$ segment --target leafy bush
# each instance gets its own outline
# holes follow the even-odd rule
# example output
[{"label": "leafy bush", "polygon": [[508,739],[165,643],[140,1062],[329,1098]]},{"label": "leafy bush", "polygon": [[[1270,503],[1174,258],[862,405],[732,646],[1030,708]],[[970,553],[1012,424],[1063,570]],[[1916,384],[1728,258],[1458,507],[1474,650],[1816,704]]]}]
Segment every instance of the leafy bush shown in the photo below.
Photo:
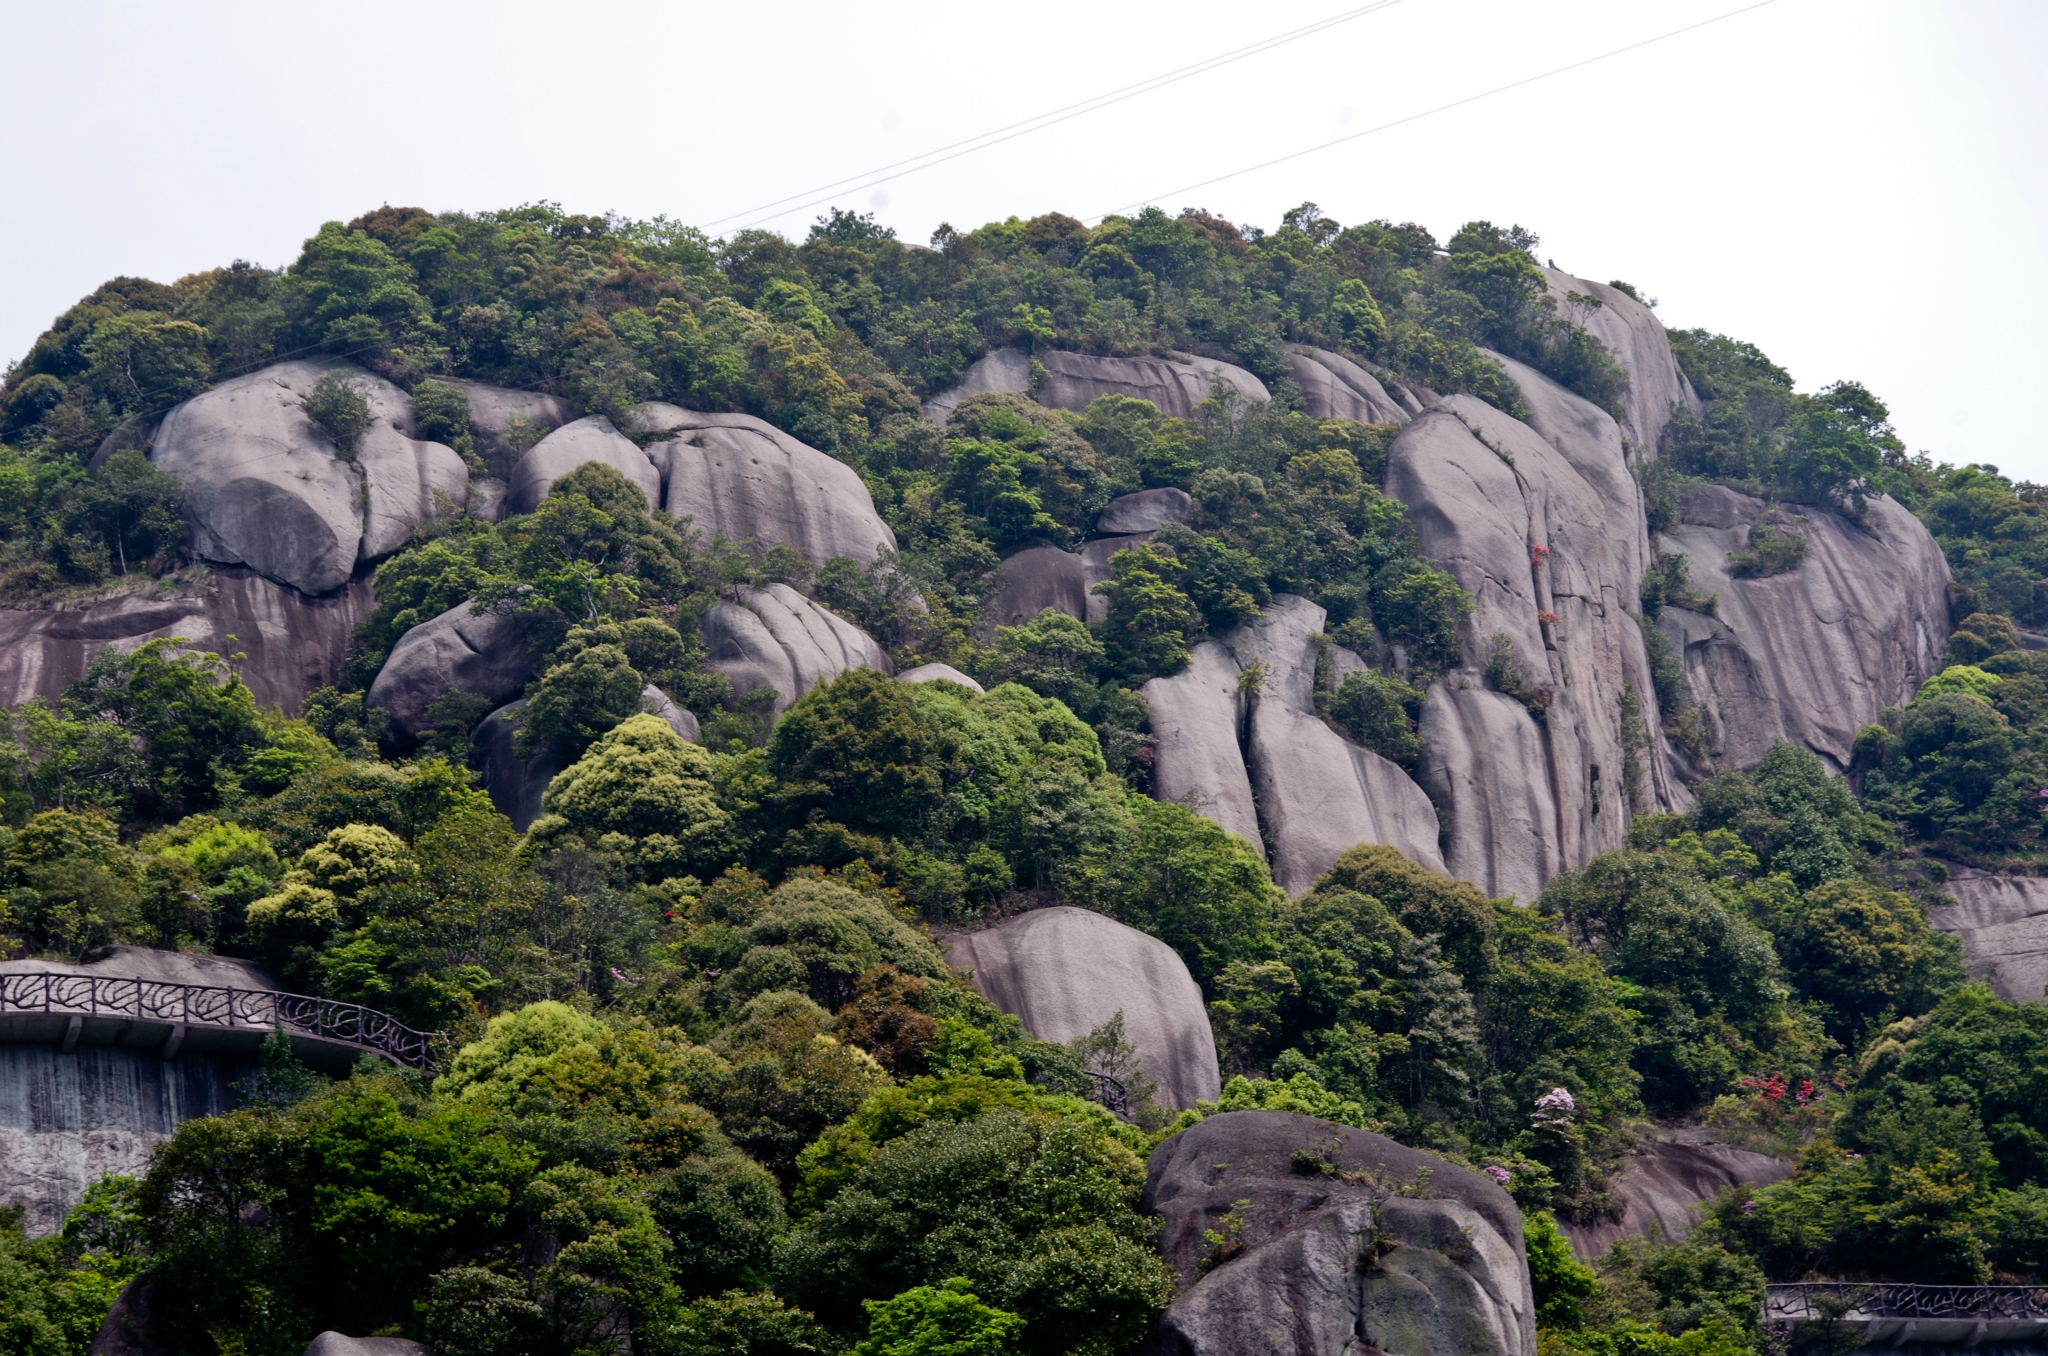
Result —
[{"label": "leafy bush", "polygon": [[362,438],[372,426],[372,414],[362,382],[341,372],[329,372],[299,402],[307,416],[331,441],[344,459],[353,462],[357,455]]}]

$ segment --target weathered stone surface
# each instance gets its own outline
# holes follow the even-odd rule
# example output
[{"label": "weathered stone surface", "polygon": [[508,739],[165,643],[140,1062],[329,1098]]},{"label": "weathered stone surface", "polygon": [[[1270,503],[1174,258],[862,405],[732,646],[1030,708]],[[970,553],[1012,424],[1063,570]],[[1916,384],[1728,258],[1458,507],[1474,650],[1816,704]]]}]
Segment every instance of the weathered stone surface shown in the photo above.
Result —
[{"label": "weathered stone surface", "polygon": [[[1630,389],[1623,402],[1623,428],[1639,461],[1655,456],[1659,437],[1674,405],[1697,410],[1700,402],[1675,362],[1664,327],[1649,308],[1614,287],[1572,276],[1554,268],[1545,269],[1549,296],[1556,302],[1559,315],[1583,327],[1605,345],[1630,376]],[[1598,298],[1602,304],[1595,308],[1569,302],[1570,291]]]},{"label": "weathered stone surface", "polygon": [[157,1299],[154,1270],[137,1275],[122,1287],[88,1349],[88,1356],[175,1356],[176,1348],[163,1330],[162,1315]]},{"label": "weathered stone surface", "polygon": [[12,709],[38,696],[54,702],[103,647],[131,651],[149,640],[183,636],[193,649],[247,656],[235,666],[259,704],[275,703],[295,712],[307,691],[339,681],[352,632],[374,607],[369,579],[360,575],[332,594],[314,599],[245,568],[219,568],[197,585],[168,592],[154,586],[59,610],[0,609],[0,705]]},{"label": "weathered stone surface", "polygon": [[1087,909],[1062,906],[1030,911],[983,930],[958,935],[948,941],[948,960],[956,967],[973,969],[976,987],[999,1007],[1017,1016],[1034,1038],[1065,1043],[1083,1036],[1123,1012],[1125,1037],[1137,1050],[1141,1066],[1159,1085],[1157,1099],[1163,1107],[1182,1108],[1219,1096],[1221,1087],[1214,1043],[1201,993],[1179,955],[1162,941]]},{"label": "weathered stone surface", "polygon": [[1561,1224],[1579,1258],[1590,1263],[1599,1260],[1617,1240],[1629,1237],[1656,1237],[1668,1243],[1683,1240],[1699,1220],[1699,1206],[1729,1186],[1761,1186],[1789,1178],[1795,1165],[1787,1159],[1708,1141],[1700,1130],[1661,1132],[1612,1179],[1615,1193],[1623,1208],[1619,1219],[1588,1225]]},{"label": "weathered stone surface", "polygon": [[1203,815],[1264,853],[1256,803],[1240,743],[1246,701],[1238,689],[1239,667],[1223,644],[1208,640],[1194,647],[1188,667],[1173,676],[1148,680],[1141,691],[1150,711],[1150,728],[1156,741],[1153,783],[1155,796]]},{"label": "weathered stone surface", "polygon": [[1959,938],[1973,976],[1987,981],[2000,996],[2011,1002],[2043,1002],[2044,985],[2048,985],[2048,878],[2005,875],[1952,865],[1944,892],[1956,902],[1929,910],[1930,924]]},{"label": "weathered stone surface", "polygon": [[519,729],[515,719],[527,704],[522,698],[494,710],[471,733],[471,743],[476,752],[479,784],[489,795],[495,808],[523,833],[543,812],[540,800],[549,783],[563,768],[562,760],[551,749],[530,760],[520,758],[517,743]]},{"label": "weathered stone surface", "polygon": [[721,602],[710,609],[703,626],[712,669],[728,676],[737,695],[769,687],[777,693],[772,712],[778,718],[803,692],[852,668],[865,666],[893,674],[893,665],[879,644],[853,624],[779,583],[746,592],[738,602]]},{"label": "weathered stone surface", "polygon": [[[1685,808],[1690,802],[1656,734],[1647,750],[1632,751],[1622,723],[1632,692],[1644,733],[1661,730],[1644,638],[1634,617],[1649,554],[1641,502],[1612,418],[1524,365],[1501,360],[1531,406],[1529,425],[1465,395],[1447,396],[1403,429],[1390,450],[1386,489],[1406,504],[1424,550],[1473,595],[1474,611],[1463,627],[1460,643],[1473,669],[1438,680],[1424,708],[1422,779],[1445,822],[1450,869],[1492,895],[1531,897],[1551,875],[1623,843],[1634,812]],[[1517,703],[1485,692],[1478,669],[1496,646],[1504,649],[1532,687],[1549,694],[1540,728]]]},{"label": "weathered stone surface", "polygon": [[[1502,1188],[1475,1173],[1373,1134],[1292,1113],[1249,1111],[1215,1115],[1163,1142],[1150,1156],[1144,1206],[1162,1218],[1160,1248],[1183,1284],[1144,1350],[1151,1356],[1233,1356],[1253,1352],[1290,1356],[1355,1356],[1368,1351],[1398,1352],[1403,1356],[1532,1356],[1536,1349],[1533,1301],[1518,1210]],[[1203,1272],[1208,1231],[1235,1209],[1244,1219],[1236,1254]],[[1335,1171],[1305,1175],[1293,1166],[1296,1150],[1320,1151]]]},{"label": "weathered stone surface", "polygon": [[574,421],[549,434],[520,457],[510,479],[510,508],[515,515],[532,512],[545,500],[555,481],[592,461],[612,467],[642,489],[650,507],[658,507],[661,501],[660,475],[645,453],[617,430],[608,417],[596,415]]},{"label": "weathered stone surface", "polygon": [[277,980],[258,962],[233,958],[171,951],[128,945],[110,946],[88,966],[30,958],[0,962],[0,974],[49,973],[74,974],[244,989],[281,990]]},{"label": "weathered stone surface", "polygon": [[982,614],[984,627],[1022,625],[1048,608],[1086,621],[1092,605],[1102,603],[1088,592],[1098,578],[1083,555],[1064,551],[1054,546],[1039,546],[1020,551],[1002,560],[996,583]]},{"label": "weathered stone surface", "polygon": [[151,457],[157,466],[178,479],[195,555],[213,562],[246,565],[312,595],[332,592],[347,582],[360,558],[363,535],[363,480],[305,414],[299,402],[327,372],[339,369],[361,377],[374,396],[377,425],[365,442],[400,436],[389,425],[394,406],[388,382],[371,388],[368,376],[328,359],[284,362],[226,382],[170,410],[159,430]]},{"label": "weathered stone surface", "polygon": [[644,710],[661,718],[681,738],[688,742],[699,742],[701,735],[700,723],[694,713],[677,703],[665,692],[656,686],[650,684],[641,692],[641,702]]},{"label": "weathered stone surface", "polygon": [[1346,419],[1365,424],[1406,423],[1412,416],[1373,374],[1346,357],[1331,351],[1312,347],[1291,347],[1288,352],[1289,376],[1302,388],[1304,412],[1314,417]]},{"label": "weathered stone surface", "polygon": [[922,408],[926,418],[943,426],[956,406],[970,396],[985,393],[1027,393],[1030,388],[1029,358],[1018,349],[996,349],[970,366],[959,384],[925,402]]},{"label": "weathered stone surface", "polygon": [[[446,508],[462,508],[468,500],[469,470],[451,448],[414,438],[410,400],[398,387],[342,362],[324,358],[283,362],[223,384],[171,410],[157,433],[151,458],[180,482],[196,555],[224,564],[245,564],[307,593],[324,595],[346,583],[358,562],[378,559],[402,547],[417,526]],[[324,376],[335,371],[354,379],[370,405],[372,420],[350,465],[298,404]]]},{"label": "weathered stone surface", "polygon": [[226,1112],[239,1104],[232,1083],[254,1072],[254,1060],[184,1053],[167,1062],[158,1051],[82,1044],[69,1054],[48,1043],[26,1044],[0,1043],[0,1204],[24,1204],[28,1231],[38,1236],[54,1232],[91,1182],[106,1174],[141,1175],[152,1151],[186,1119]]},{"label": "weathered stone surface", "polygon": [[510,488],[505,480],[494,477],[488,477],[482,480],[472,481],[467,509],[470,515],[485,522],[498,523],[508,516]]},{"label": "weathered stone surface", "polygon": [[[508,480],[523,451],[541,438],[576,418],[568,402],[557,396],[539,392],[511,390],[471,381],[442,379],[466,392],[470,402],[471,428],[476,452],[485,462],[494,477]],[[525,441],[522,447],[519,435],[523,433]]]},{"label": "weathered stone surface", "polygon": [[317,1335],[306,1349],[303,1356],[435,1356],[435,1348],[399,1337],[352,1337],[330,1330]]},{"label": "weathered stone surface", "polygon": [[473,693],[500,704],[519,693],[534,674],[537,660],[527,644],[527,622],[514,613],[475,613],[466,601],[404,633],[371,686],[367,704],[387,710],[398,733],[414,739],[428,727],[427,711],[436,699],[452,689]]},{"label": "weathered stone surface", "polygon": [[1191,503],[1190,495],[1182,489],[1167,487],[1137,492],[1112,499],[1098,516],[1095,531],[1106,536],[1112,536],[1154,532],[1169,522],[1186,523]]},{"label": "weathered stone surface", "polygon": [[1660,537],[1661,549],[1687,555],[1693,589],[1719,598],[1713,617],[1667,607],[1658,621],[1682,658],[1688,695],[1701,712],[1709,746],[1717,761],[1750,768],[1780,739],[1806,747],[1840,768],[1848,765],[1856,732],[1888,706],[1905,704],[1925,678],[1938,671],[1948,630],[1947,563],[1937,543],[1915,516],[1887,497],[1871,498],[1861,526],[1834,512],[1803,506],[1779,506],[1787,527],[1807,536],[1807,558],[1794,570],[1764,579],[1735,579],[1729,573],[1728,554],[1747,545],[1750,524],[1766,511],[1764,502],[1715,485],[1690,488],[1680,499],[1680,524]]},{"label": "weathered stone surface", "polygon": [[690,518],[707,545],[716,533],[735,541],[754,539],[764,546],[779,542],[795,547],[816,567],[842,554],[866,563],[897,546],[893,534],[877,513],[864,483],[852,468],[751,415],[694,412],[663,403],[647,403],[633,411],[633,426],[661,436],[646,449],[664,484],[662,503],[673,518]]},{"label": "weathered stone surface", "polygon": [[1176,354],[1171,357],[1105,357],[1062,351],[1046,351],[1038,355],[1047,373],[1035,394],[1039,402],[1050,407],[1081,411],[1102,395],[1115,394],[1150,401],[1169,417],[1185,417],[1210,396],[1219,382],[1249,401],[1267,401],[1271,396],[1259,378],[1242,368],[1212,359]]},{"label": "weathered stone surface", "polygon": [[914,684],[941,681],[954,683],[979,694],[985,690],[979,682],[951,666],[943,663],[929,663],[906,671],[897,675],[897,681]]}]

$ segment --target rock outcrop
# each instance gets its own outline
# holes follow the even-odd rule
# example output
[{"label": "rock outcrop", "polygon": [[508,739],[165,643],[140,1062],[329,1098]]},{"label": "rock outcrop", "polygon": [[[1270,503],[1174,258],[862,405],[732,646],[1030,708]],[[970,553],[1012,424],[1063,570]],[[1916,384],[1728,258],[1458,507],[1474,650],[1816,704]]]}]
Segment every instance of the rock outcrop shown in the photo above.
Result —
[{"label": "rock outcrop", "polygon": [[977,988],[1002,1010],[1016,1015],[1034,1038],[1062,1043],[1082,1037],[1123,1012],[1125,1039],[1137,1049],[1140,1065],[1158,1084],[1157,1102],[1177,1110],[1219,1096],[1221,1086],[1214,1043],[1201,993],[1180,956],[1164,942],[1090,910],[1061,906],[1030,911],[987,929],[956,935],[947,942],[949,963],[973,970]]},{"label": "rock outcrop", "polygon": [[704,626],[710,668],[729,677],[736,696],[769,687],[776,694],[771,711],[777,719],[800,695],[852,668],[867,666],[893,675],[894,667],[883,648],[863,631],[783,584],[771,584],[764,589],[746,591],[739,601],[717,603],[706,615]]},{"label": "rock outcrop", "polygon": [[[1682,659],[1687,696],[1700,713],[1708,746],[1717,762],[1752,767],[1778,739],[1806,747],[1841,769],[1848,765],[1856,732],[1888,706],[1906,704],[1926,677],[1939,670],[1949,624],[1946,559],[1924,524],[1887,496],[1872,497],[1860,524],[1836,513],[1805,506],[1767,504],[1723,486],[1689,486],[1679,497],[1679,524],[1660,536],[1660,550],[1686,555],[1693,590],[1717,599],[1712,615],[1666,606],[1658,622]],[[1728,556],[1748,544],[1751,528],[1769,511],[1807,540],[1806,558],[1793,570],[1766,578],[1734,579]]]},{"label": "rock outcrop", "polygon": [[898,674],[896,679],[900,682],[915,684],[939,681],[954,683],[980,695],[985,691],[981,683],[953,667],[943,663],[928,663]]},{"label": "rock outcrop", "polygon": [[401,1337],[354,1337],[330,1330],[318,1334],[305,1350],[304,1356],[435,1356],[434,1348]]},{"label": "rock outcrop", "polygon": [[1956,902],[1929,910],[1930,924],[1959,938],[1973,976],[1986,982],[2009,1002],[2043,1002],[2048,984],[2048,878],[2013,876],[1953,865],[1944,892]]},{"label": "rock outcrop", "polygon": [[[1499,359],[1531,408],[1527,424],[1463,394],[1446,397],[1406,426],[1390,448],[1386,491],[1406,504],[1424,553],[1452,574],[1473,597],[1474,610],[1461,629],[1461,647],[1473,667],[1442,676],[1429,690],[1420,729],[1424,752],[1418,777],[1443,817],[1449,870],[1490,894],[1531,900],[1551,875],[1624,843],[1632,814],[1689,805],[1665,749],[1644,638],[1634,615],[1649,559],[1646,521],[1618,427],[1608,415],[1518,362]],[[1485,669],[1523,689],[1519,701],[1486,687]]]},{"label": "rock outcrop", "polygon": [[1210,399],[1219,383],[1247,401],[1266,402],[1271,396],[1263,382],[1243,368],[1216,360],[1178,353],[1165,357],[1106,357],[1056,350],[1038,355],[1047,373],[1034,393],[1040,404],[1080,412],[1100,396],[1113,394],[1151,401],[1167,417],[1188,417],[1200,403]]},{"label": "rock outcrop", "polygon": [[962,401],[973,395],[988,393],[1028,393],[1030,389],[1030,359],[1018,349],[1003,348],[992,351],[969,367],[958,384],[923,403],[925,418],[942,426],[949,420],[952,410]]},{"label": "rock outcrop", "polygon": [[259,705],[275,703],[294,712],[309,690],[339,682],[351,636],[373,607],[369,579],[360,575],[326,597],[310,597],[244,568],[218,568],[198,583],[168,591],[155,585],[69,608],[45,610],[0,609],[0,704],[12,710],[37,696],[54,702],[102,648],[130,651],[153,639],[184,638],[196,650],[245,655],[235,666]]},{"label": "rock outcrop", "polygon": [[[1367,1132],[1288,1112],[1244,1111],[1213,1116],[1161,1143],[1151,1154],[1143,1206],[1163,1219],[1159,1245],[1182,1284],[1144,1350],[1151,1356],[1352,1356],[1374,1350],[1410,1356],[1535,1356],[1535,1315],[1519,1212],[1507,1193],[1484,1176]],[[1220,1250],[1204,1236],[1209,1230],[1229,1236]]]},{"label": "rock outcrop", "polygon": [[[1665,329],[1650,308],[1614,286],[1577,278],[1554,268],[1546,268],[1547,295],[1557,305],[1557,313],[1599,339],[1629,375],[1630,387],[1623,401],[1622,429],[1637,461],[1655,457],[1661,433],[1674,407],[1698,410],[1699,400],[1676,363]],[[1572,292],[1599,300],[1597,306],[1569,300]]]},{"label": "rock outcrop", "polygon": [[1092,623],[1106,616],[1106,601],[1090,593],[1094,584],[1108,577],[1107,570],[1095,568],[1083,554],[1048,546],[1031,547],[1008,556],[1001,563],[990,598],[982,612],[983,627],[1022,625],[1048,608]]},{"label": "rock outcrop", "polygon": [[867,488],[854,469],[751,415],[692,412],[662,402],[637,406],[632,418],[634,429],[653,437],[645,453],[663,480],[663,505],[674,518],[689,518],[707,546],[716,533],[731,540],[792,545],[816,567],[837,556],[850,556],[864,564],[897,547],[895,537],[877,513]]},{"label": "rock outcrop", "polygon": [[398,641],[370,688],[367,704],[388,711],[395,731],[405,738],[416,738],[429,727],[428,709],[451,688],[471,693],[498,704],[515,697],[532,677],[538,661],[527,643],[527,622],[515,613],[476,613],[468,601],[408,630]]},{"label": "rock outcrop", "polygon": [[1675,1243],[1685,1238],[1699,1221],[1701,1205],[1731,1186],[1761,1186],[1788,1179],[1796,1166],[1790,1159],[1711,1142],[1697,1129],[1661,1133],[1630,1160],[1611,1183],[1622,1208],[1618,1219],[1589,1225],[1560,1224],[1581,1260],[1595,1263],[1620,1239],[1640,1236]]},{"label": "rock outcrop", "polygon": [[1103,536],[1119,536],[1154,532],[1169,523],[1185,523],[1190,515],[1191,497],[1185,490],[1169,487],[1147,490],[1120,496],[1109,501],[1098,515],[1095,530]]},{"label": "rock outcrop", "polygon": [[1404,424],[1421,409],[1409,395],[1409,409],[1376,376],[1351,360],[1328,350],[1310,347],[1291,347],[1287,353],[1289,375],[1302,390],[1304,412],[1319,419],[1338,418],[1366,424]]},{"label": "rock outcrop", "polygon": [[442,379],[464,391],[470,401],[470,424],[476,452],[484,461],[493,477],[509,482],[512,470],[525,450],[540,439],[576,418],[568,402],[557,396],[540,392],[511,390],[470,381]]},{"label": "rock outcrop", "polygon": [[554,482],[589,462],[613,467],[643,491],[650,508],[659,506],[661,498],[660,476],[645,452],[620,433],[606,416],[594,415],[567,424],[549,434],[520,457],[511,475],[509,505],[514,514],[532,513],[547,497]]},{"label": "rock outcrop", "polygon": [[492,711],[470,734],[480,784],[496,808],[522,833],[544,813],[540,800],[552,780],[565,765],[551,748],[532,758],[521,758],[518,751],[519,715],[527,705],[522,698]]},{"label": "rock outcrop", "polygon": [[[1263,849],[1269,847],[1274,880],[1291,895],[1304,894],[1343,851],[1361,842],[1390,844],[1417,863],[1443,871],[1437,814],[1427,794],[1398,766],[1342,736],[1319,717],[1315,706],[1318,659],[1326,613],[1320,606],[1293,595],[1276,595],[1261,618],[1196,647],[1188,667],[1172,677],[1149,680],[1144,689],[1155,741],[1154,788],[1157,797],[1185,805]],[[1261,664],[1265,668],[1256,692],[1240,688],[1241,675]]]}]

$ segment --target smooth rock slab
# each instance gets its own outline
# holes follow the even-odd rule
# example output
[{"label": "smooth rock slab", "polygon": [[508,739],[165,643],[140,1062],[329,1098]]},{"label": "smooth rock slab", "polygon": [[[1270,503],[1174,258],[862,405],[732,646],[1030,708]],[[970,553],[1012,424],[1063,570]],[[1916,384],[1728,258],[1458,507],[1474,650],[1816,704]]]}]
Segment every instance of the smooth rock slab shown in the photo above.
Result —
[{"label": "smooth rock slab", "polygon": [[1266,402],[1271,394],[1257,377],[1245,369],[1216,360],[1175,353],[1172,357],[1105,357],[1062,351],[1047,351],[1039,355],[1047,374],[1034,395],[1041,404],[1080,412],[1100,396],[1113,394],[1151,401],[1167,417],[1186,417],[1213,394],[1219,381],[1247,401]]},{"label": "smooth rock slab", "polygon": [[1929,910],[1930,924],[1959,938],[1973,976],[1984,980],[2008,1002],[2042,1002],[2048,979],[2048,879],[1994,873],[1953,865],[1944,892],[1957,902]]},{"label": "smooth rock slab", "polygon": [[957,684],[977,694],[982,694],[986,690],[978,681],[947,664],[941,663],[928,663],[906,671],[897,675],[897,681],[914,684],[941,681]]},{"label": "smooth rock slab", "polygon": [[1137,1049],[1140,1064],[1159,1085],[1158,1104],[1177,1109],[1219,1097],[1221,1087],[1214,1042],[1200,990],[1177,952],[1160,940],[1090,910],[1062,906],[1030,911],[987,929],[957,935],[948,941],[948,963],[973,970],[977,988],[1002,1010],[1016,1015],[1035,1039],[1064,1043],[1082,1037],[1123,1012],[1125,1039]]},{"label": "smooth rock slab", "polygon": [[[539,392],[511,390],[471,381],[442,378],[448,384],[462,389],[470,399],[471,429],[476,453],[483,458],[495,477],[507,480],[522,453],[548,434],[574,420],[575,415],[568,402],[557,396]],[[521,432],[528,440],[523,448],[516,439]]]},{"label": "smooth rock slab", "polygon": [[528,622],[516,614],[491,612],[477,615],[467,601],[409,630],[398,641],[369,690],[368,705],[388,711],[394,727],[407,738],[416,738],[428,728],[428,710],[439,697],[456,688],[502,704],[518,694],[535,673],[538,660],[527,644]]},{"label": "smooth rock slab", "polygon": [[[1603,343],[1629,375],[1629,389],[1622,402],[1623,426],[1637,461],[1655,457],[1659,439],[1673,407],[1698,410],[1700,402],[1675,361],[1664,326],[1648,307],[1609,285],[1575,277],[1554,268],[1544,268],[1549,296],[1557,305],[1559,315],[1584,328]],[[1602,305],[1594,309],[1569,302],[1569,292],[1598,298]]]},{"label": "smooth rock slab", "polygon": [[1098,516],[1095,531],[1105,535],[1123,535],[1154,532],[1168,523],[1185,523],[1189,515],[1192,497],[1184,490],[1168,487],[1137,492],[1111,499]]},{"label": "smooth rock slab", "polygon": [[306,1349],[303,1356],[435,1356],[435,1348],[407,1339],[394,1337],[352,1337],[330,1330],[317,1335]]},{"label": "smooth rock slab", "polygon": [[660,476],[646,454],[630,440],[619,433],[609,418],[599,415],[579,419],[552,432],[521,456],[511,475],[509,504],[514,515],[533,512],[547,498],[555,481],[592,462],[612,467],[641,489],[651,509],[660,505]]},{"label": "smooth rock slab", "polygon": [[1591,1225],[1560,1224],[1581,1260],[1596,1263],[1617,1240],[1630,1237],[1647,1237],[1670,1243],[1682,1241],[1699,1221],[1701,1205],[1729,1186],[1761,1186],[1787,1179],[1795,1169],[1792,1160],[1708,1141],[1695,1130],[1663,1133],[1627,1163],[1613,1181],[1614,1194],[1623,1206],[1620,1219]]},{"label": "smooth rock slab", "polygon": [[184,638],[193,650],[246,656],[234,666],[260,706],[276,703],[295,713],[308,691],[340,682],[353,632],[374,607],[369,578],[358,576],[331,595],[313,598],[242,567],[216,569],[200,584],[170,593],[151,587],[59,610],[0,609],[0,705],[13,709],[38,696],[54,703],[102,648],[132,651],[151,639]]},{"label": "smooth rock slab", "polygon": [[1053,546],[1037,546],[1020,551],[1002,560],[994,587],[982,613],[982,622],[991,637],[995,626],[1018,626],[1033,620],[1048,608],[1078,619],[1089,620],[1092,609],[1101,609],[1105,603],[1091,594],[1092,585],[1107,577],[1106,569],[1097,571],[1082,554],[1067,552]]},{"label": "smooth rock slab", "polygon": [[1252,784],[1240,743],[1246,701],[1238,689],[1239,667],[1227,649],[1216,641],[1204,641],[1193,648],[1189,665],[1178,674],[1149,680],[1141,690],[1150,712],[1150,727],[1156,742],[1152,784],[1155,798],[1184,806],[1251,844],[1263,856],[1265,851]]},{"label": "smooth rock slab", "polygon": [[[1215,1115],[1163,1142],[1150,1156],[1143,1207],[1163,1219],[1158,1245],[1183,1285],[1143,1350],[1150,1356],[1238,1356],[1243,1353],[1351,1356],[1370,1350],[1413,1356],[1532,1356],[1536,1349],[1533,1302],[1518,1211],[1503,1189],[1476,1173],[1373,1134],[1294,1113],[1247,1111]],[[1234,1210],[1244,1219],[1237,1254],[1203,1273],[1208,1231]],[[1339,1172],[1302,1174],[1292,1164],[1297,1150],[1319,1152]]]},{"label": "smooth rock slab", "polygon": [[729,677],[736,696],[768,687],[776,693],[772,713],[777,718],[802,694],[852,668],[865,666],[893,675],[894,666],[881,646],[859,628],[780,583],[745,592],[738,602],[718,602],[705,616],[704,633],[710,657],[708,667]]},{"label": "smooth rock slab", "polygon": [[816,568],[837,556],[850,556],[864,564],[897,547],[894,535],[877,513],[865,484],[852,468],[751,415],[695,412],[664,403],[647,403],[633,411],[633,426],[661,436],[647,447],[647,455],[662,477],[664,509],[675,519],[689,518],[706,546],[718,533],[735,542],[753,539],[763,547],[778,542],[795,547]]},{"label": "smooth rock slab", "polygon": [[1006,348],[993,351],[970,366],[964,374],[960,383],[923,403],[923,412],[926,418],[943,426],[956,406],[970,396],[985,393],[1027,393],[1030,388],[1030,366],[1028,356],[1018,350]]},{"label": "smooth rock slab", "polygon": [[1336,352],[1312,347],[1295,347],[1288,350],[1289,375],[1303,391],[1303,412],[1320,419],[1337,418],[1367,424],[1405,424],[1412,416],[1372,373]]}]

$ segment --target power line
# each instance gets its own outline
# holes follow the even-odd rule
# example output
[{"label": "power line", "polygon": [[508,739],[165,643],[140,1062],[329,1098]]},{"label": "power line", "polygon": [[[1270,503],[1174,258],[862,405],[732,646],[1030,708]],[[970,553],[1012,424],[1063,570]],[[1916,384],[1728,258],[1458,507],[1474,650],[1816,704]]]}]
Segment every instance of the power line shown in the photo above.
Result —
[{"label": "power line", "polygon": [[1753,4],[1647,39],[1420,112],[1235,171],[1169,191],[1086,219],[1091,222],[1147,205],[1163,198],[1171,198],[1315,153],[1351,141],[1413,122],[1649,46],[1767,6],[1775,0],[1760,0]]},{"label": "power line", "polygon": [[844,179],[703,223],[706,230],[765,212],[769,214],[747,222],[749,228],[826,202],[844,188],[857,192],[1038,131],[1321,32],[1401,2],[1397,0],[1375,0],[1371,3],[1320,21],[1112,91]]}]

